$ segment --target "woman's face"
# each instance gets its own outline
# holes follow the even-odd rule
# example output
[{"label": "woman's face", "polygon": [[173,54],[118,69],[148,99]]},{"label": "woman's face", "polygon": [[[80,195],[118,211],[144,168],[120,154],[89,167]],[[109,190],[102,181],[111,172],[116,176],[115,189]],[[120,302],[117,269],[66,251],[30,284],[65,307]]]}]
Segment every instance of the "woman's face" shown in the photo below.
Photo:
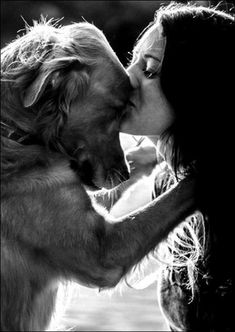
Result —
[{"label": "woman's face", "polygon": [[132,63],[127,70],[130,77],[131,83],[134,89],[130,99],[132,105],[128,111],[131,115],[123,123],[121,130],[123,132],[134,135],[158,136],[164,132],[174,121],[174,113],[171,107],[163,93],[161,88],[160,79],[161,66],[164,54],[166,40],[161,35],[159,26],[153,25],[144,34],[133,51],[133,58]]}]

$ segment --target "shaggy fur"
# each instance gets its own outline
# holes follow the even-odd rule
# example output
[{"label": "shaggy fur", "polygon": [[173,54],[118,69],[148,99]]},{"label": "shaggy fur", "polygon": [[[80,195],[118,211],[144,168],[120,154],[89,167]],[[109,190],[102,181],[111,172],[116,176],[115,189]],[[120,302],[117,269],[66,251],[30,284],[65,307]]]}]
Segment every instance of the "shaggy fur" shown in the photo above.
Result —
[{"label": "shaggy fur", "polygon": [[1,240],[1,329],[5,331],[35,331],[44,330],[49,324],[55,304],[58,283],[63,280],[74,280],[85,285],[102,288],[115,286],[124,275],[164,238],[175,225],[194,209],[194,180],[187,179],[155,201],[143,211],[114,222],[105,210],[97,205],[87,189],[107,188],[118,183],[120,176],[125,179],[128,175],[127,169],[119,141],[119,127],[129,95],[130,86],[128,76],[100,30],[88,23],[73,24],[63,27],[56,27],[44,21],[31,28],[27,28],[26,34],[18,38],[3,49],[1,54],[2,64],[2,94],[1,143],[2,150],[1,171],[2,188],[1,192],[2,208],[1,221],[2,225]]}]

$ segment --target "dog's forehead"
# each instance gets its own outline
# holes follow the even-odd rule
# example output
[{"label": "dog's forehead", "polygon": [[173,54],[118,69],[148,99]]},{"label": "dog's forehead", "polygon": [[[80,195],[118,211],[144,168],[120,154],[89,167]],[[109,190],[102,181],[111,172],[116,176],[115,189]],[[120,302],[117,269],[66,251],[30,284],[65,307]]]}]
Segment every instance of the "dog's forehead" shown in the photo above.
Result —
[{"label": "dog's forehead", "polygon": [[112,91],[125,89],[128,85],[129,79],[126,73],[124,74],[121,72],[117,72],[114,70],[102,70],[102,72],[98,75],[94,77],[93,78],[91,82],[93,90],[97,91],[98,92],[107,92],[107,90]]},{"label": "dog's forehead", "polygon": [[100,89],[101,87],[101,81],[104,86],[104,88],[114,88],[119,87],[123,84],[124,84],[129,80],[128,75],[125,69],[113,51],[113,55],[112,53],[107,53],[99,58],[100,59],[97,59],[96,67],[92,75],[93,79],[92,78],[92,82],[94,89]]},{"label": "dog's forehead", "polygon": [[92,85],[92,90],[99,95],[104,95],[107,100],[110,99],[118,106],[121,104],[125,103],[130,90],[130,83],[129,78],[124,68],[118,64],[114,64],[105,67],[101,66],[102,67],[97,68],[97,73],[93,78],[91,83]]}]

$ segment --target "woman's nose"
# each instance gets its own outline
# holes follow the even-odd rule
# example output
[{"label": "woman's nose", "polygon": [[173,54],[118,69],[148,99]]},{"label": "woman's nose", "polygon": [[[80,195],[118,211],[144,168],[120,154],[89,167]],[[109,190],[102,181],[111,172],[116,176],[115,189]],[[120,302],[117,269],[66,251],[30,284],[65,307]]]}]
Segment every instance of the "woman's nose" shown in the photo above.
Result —
[{"label": "woman's nose", "polygon": [[134,89],[138,88],[140,86],[143,73],[141,69],[139,68],[137,64],[132,64],[127,68],[127,72],[129,76],[131,84]]}]

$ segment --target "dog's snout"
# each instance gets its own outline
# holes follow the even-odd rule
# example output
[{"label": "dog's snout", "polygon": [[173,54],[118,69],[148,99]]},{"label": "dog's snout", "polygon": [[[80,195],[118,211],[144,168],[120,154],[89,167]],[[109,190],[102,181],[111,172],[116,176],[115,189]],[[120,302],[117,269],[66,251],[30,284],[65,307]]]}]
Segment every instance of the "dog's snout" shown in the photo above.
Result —
[{"label": "dog's snout", "polygon": [[[117,163],[115,168],[113,168],[116,172],[117,176],[118,174],[121,182],[128,180],[130,176],[129,171],[127,165],[125,161],[121,161],[120,163]],[[116,166],[119,165],[119,167]]]},{"label": "dog's snout", "polygon": [[127,166],[126,165],[122,168],[121,173],[123,177],[124,181],[128,180],[130,176]]}]

